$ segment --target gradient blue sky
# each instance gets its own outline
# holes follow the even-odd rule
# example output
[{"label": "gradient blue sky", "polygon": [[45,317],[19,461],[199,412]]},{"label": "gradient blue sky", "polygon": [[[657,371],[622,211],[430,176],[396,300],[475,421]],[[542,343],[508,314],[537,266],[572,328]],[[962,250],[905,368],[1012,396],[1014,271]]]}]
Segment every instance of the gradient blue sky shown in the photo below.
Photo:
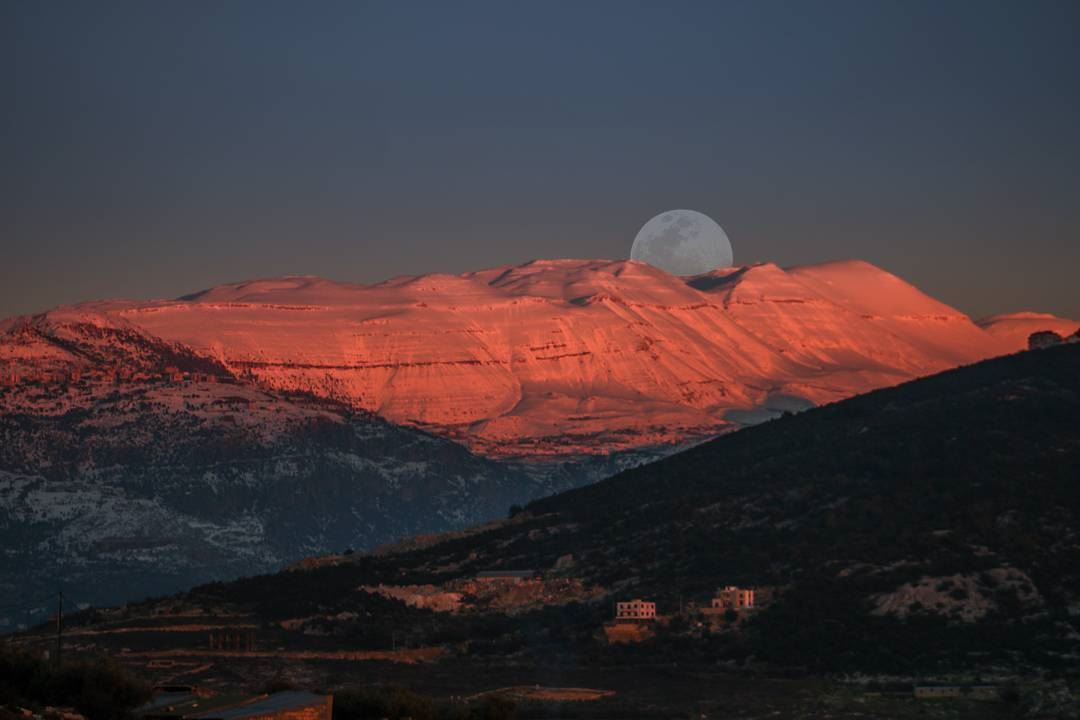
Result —
[{"label": "gradient blue sky", "polygon": [[1080,1],[1030,1],[614,2],[49,2],[2,0],[0,36],[5,49],[0,178],[0,317],[103,296],[167,297],[228,281],[280,274],[313,274],[360,283],[427,271],[457,272],[540,257],[626,257],[638,227],[656,212],[675,207],[695,208],[714,217],[730,234],[738,263],[767,260],[787,265],[855,256],[879,264],[972,315],[1031,308],[1080,317]]}]

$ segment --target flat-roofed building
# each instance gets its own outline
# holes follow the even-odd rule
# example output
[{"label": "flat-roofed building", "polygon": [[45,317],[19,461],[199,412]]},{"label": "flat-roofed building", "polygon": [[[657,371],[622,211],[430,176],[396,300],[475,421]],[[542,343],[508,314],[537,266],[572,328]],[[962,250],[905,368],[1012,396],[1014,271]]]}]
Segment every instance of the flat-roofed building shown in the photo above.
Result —
[{"label": "flat-roofed building", "polygon": [[748,588],[740,588],[736,586],[726,586],[718,591],[716,596],[711,600],[711,608],[714,610],[741,610],[755,607],[755,590]]},{"label": "flat-roofed building", "polygon": [[656,603],[639,599],[634,599],[627,601],[616,603],[616,621],[633,620],[656,620]]}]

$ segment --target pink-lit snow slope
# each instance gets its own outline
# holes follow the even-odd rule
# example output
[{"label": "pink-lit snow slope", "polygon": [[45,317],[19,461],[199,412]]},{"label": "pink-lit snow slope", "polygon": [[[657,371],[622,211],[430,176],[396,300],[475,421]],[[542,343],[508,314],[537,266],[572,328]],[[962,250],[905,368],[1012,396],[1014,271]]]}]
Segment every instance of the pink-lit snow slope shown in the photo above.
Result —
[{"label": "pink-lit snow slope", "polygon": [[1073,335],[1080,331],[1080,321],[1062,318],[1047,313],[1029,312],[1019,312],[997,315],[979,320],[977,324],[989,333],[1007,343],[1012,351],[1027,349],[1030,335],[1039,331],[1052,331],[1064,337]]},{"label": "pink-lit snow slope", "polygon": [[682,279],[636,261],[542,260],[463,274],[402,277],[367,286],[333,282],[313,277],[287,277],[224,285],[174,301],[106,301],[79,305],[79,312],[100,314],[218,360],[235,374],[272,388],[303,390],[377,412],[393,422],[418,425],[465,442],[479,452],[497,456],[565,456],[685,442],[791,410],[830,401],[1014,350],[1015,344],[977,326],[967,316],[871,264],[855,261],[789,268],[764,263]]}]

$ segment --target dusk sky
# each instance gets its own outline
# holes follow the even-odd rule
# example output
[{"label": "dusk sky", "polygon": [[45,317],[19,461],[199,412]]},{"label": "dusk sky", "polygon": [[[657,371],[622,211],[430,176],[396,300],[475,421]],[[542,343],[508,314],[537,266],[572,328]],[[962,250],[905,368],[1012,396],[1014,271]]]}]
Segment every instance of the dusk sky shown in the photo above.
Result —
[{"label": "dusk sky", "polygon": [[737,264],[767,260],[788,265],[855,257],[876,263],[973,316],[1028,309],[1080,318],[1080,1],[639,2],[5,2],[0,11],[0,37],[5,48],[0,273],[0,317],[101,297],[172,297],[228,281],[286,274],[313,274],[356,283],[434,271],[454,273],[542,257],[625,257],[641,224],[663,209],[692,208],[714,217],[730,235]]}]

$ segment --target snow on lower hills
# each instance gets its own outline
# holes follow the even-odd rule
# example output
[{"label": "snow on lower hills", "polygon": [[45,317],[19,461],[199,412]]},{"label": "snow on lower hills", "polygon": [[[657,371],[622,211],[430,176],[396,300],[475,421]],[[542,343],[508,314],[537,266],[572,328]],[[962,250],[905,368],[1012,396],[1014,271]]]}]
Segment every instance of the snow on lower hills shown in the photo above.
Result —
[{"label": "snow on lower hills", "polygon": [[463,441],[476,450],[495,456],[568,456],[675,443],[724,431],[749,420],[775,416],[768,399],[788,395],[804,405],[823,403],[1009,351],[1009,345],[900,279],[865,262],[847,262],[785,269],[769,264],[723,270],[687,280],[633,261],[545,260],[452,276],[440,274],[398,278],[367,286],[299,276],[224,285],[173,301],[90,303],[84,309],[115,318],[167,343],[178,343],[272,389],[310,392]]},{"label": "snow on lower hills", "polygon": [[[154,378],[115,384],[83,379],[65,384],[0,389],[0,533],[5,551],[0,557],[0,593],[21,595],[47,593],[58,581],[88,603],[117,603],[211,580],[273,570],[305,556],[352,548],[361,550],[420,533],[458,529],[506,514],[507,508],[566,487],[565,480],[535,477],[475,456],[455,443],[407,429],[317,398],[287,397],[236,382]],[[61,410],[37,397],[38,393],[59,395]]]},{"label": "snow on lower hills", "polygon": [[1080,332],[1080,321],[1055,316],[1051,314],[1032,312],[1020,312],[993,316],[978,321],[978,325],[990,334],[1008,344],[1012,351],[1027,349],[1029,335],[1041,331],[1050,331],[1066,337]]},{"label": "snow on lower hills", "polygon": [[[55,591],[58,582],[79,602],[118,603],[217,579],[272,570],[305,556],[352,548],[360,550],[420,533],[457,529],[505,515],[508,507],[569,487],[577,478],[524,472],[473,455],[458,444],[388,422],[330,399],[276,391],[232,375],[224,366],[128,324],[105,311],[67,310],[3,325],[0,342],[0,414],[0,595],[35,598]],[[0,618],[0,633],[17,620]]]}]

